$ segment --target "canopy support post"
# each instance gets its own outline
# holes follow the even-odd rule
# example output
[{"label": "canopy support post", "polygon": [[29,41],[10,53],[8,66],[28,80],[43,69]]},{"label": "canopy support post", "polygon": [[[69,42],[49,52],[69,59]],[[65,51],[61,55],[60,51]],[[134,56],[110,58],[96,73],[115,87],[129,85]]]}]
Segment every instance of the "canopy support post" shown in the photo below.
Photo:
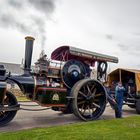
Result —
[{"label": "canopy support post", "polygon": [[120,68],[119,71],[119,82],[122,82],[121,70]]}]

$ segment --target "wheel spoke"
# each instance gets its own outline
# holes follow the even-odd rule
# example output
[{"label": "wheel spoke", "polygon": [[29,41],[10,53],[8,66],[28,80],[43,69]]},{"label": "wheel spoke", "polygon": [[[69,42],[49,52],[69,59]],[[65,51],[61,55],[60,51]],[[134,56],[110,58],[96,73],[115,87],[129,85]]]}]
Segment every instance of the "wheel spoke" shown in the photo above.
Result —
[{"label": "wheel spoke", "polygon": [[78,105],[84,104],[86,102],[84,101],[80,101],[82,102],[78,102]]},{"label": "wheel spoke", "polygon": [[91,93],[91,97],[97,96],[95,94],[97,90],[96,88],[92,94]]},{"label": "wheel spoke", "polygon": [[92,94],[90,89],[88,85],[86,86],[88,90],[88,95],[91,95]]},{"label": "wheel spoke", "polygon": [[95,87],[95,86],[94,84],[91,88],[91,92]]},{"label": "wheel spoke", "polygon": [[79,100],[85,99],[82,97],[77,97],[78,101]]},{"label": "wheel spoke", "polygon": [[99,108],[101,107],[97,104],[93,102],[91,103],[98,108]]},{"label": "wheel spoke", "polygon": [[96,102],[99,102],[99,99],[95,99],[92,101]]},{"label": "wheel spoke", "polygon": [[78,93],[81,95],[86,98],[87,97],[83,92],[79,91]]},{"label": "wheel spoke", "polygon": [[103,95],[100,93],[96,94],[95,93],[95,97],[98,97]]},{"label": "wheel spoke", "polygon": [[3,113],[4,112],[0,112],[0,117]]},{"label": "wheel spoke", "polygon": [[2,110],[0,113],[0,117],[3,117],[4,116],[4,112]]}]

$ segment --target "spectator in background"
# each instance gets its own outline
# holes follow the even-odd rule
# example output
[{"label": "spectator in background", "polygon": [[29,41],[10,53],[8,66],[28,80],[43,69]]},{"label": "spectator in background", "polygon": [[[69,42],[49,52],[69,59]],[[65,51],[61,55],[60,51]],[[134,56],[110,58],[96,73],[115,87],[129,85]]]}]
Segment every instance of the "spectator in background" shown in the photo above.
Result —
[{"label": "spectator in background", "polygon": [[123,98],[125,90],[125,89],[122,84],[122,82],[119,82],[116,87],[115,90],[115,98],[118,105],[118,111],[116,112],[115,110],[115,114],[116,118],[122,118],[122,110],[123,102]]},{"label": "spectator in background", "polygon": [[128,84],[128,94],[133,94],[137,91],[136,90],[135,84],[133,79],[129,79]]}]

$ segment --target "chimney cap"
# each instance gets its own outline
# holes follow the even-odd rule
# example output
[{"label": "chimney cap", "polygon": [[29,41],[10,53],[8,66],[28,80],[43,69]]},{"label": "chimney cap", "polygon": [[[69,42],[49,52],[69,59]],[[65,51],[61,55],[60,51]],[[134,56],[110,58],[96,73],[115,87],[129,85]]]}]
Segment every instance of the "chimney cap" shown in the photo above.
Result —
[{"label": "chimney cap", "polygon": [[33,40],[34,42],[35,38],[31,36],[26,36],[25,39],[28,40]]}]

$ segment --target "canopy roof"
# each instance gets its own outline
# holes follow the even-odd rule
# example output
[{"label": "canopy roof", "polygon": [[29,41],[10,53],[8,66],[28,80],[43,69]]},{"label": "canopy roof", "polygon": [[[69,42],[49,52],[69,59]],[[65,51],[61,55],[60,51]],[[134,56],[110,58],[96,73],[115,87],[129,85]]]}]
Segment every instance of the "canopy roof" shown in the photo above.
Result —
[{"label": "canopy roof", "polygon": [[86,61],[87,61],[92,64],[93,63],[96,61],[106,61],[116,63],[118,63],[118,58],[113,56],[106,55],[98,53],[85,50],[69,46],[62,46],[58,48],[52,52],[51,57],[52,60],[65,61],[67,61],[71,59],[75,59],[80,60],[85,62]]},{"label": "canopy roof", "polygon": [[140,70],[132,69],[119,68],[118,68],[114,70],[110,73],[107,75],[111,75],[116,73],[120,71],[125,71],[135,73],[139,73],[140,75]]}]

